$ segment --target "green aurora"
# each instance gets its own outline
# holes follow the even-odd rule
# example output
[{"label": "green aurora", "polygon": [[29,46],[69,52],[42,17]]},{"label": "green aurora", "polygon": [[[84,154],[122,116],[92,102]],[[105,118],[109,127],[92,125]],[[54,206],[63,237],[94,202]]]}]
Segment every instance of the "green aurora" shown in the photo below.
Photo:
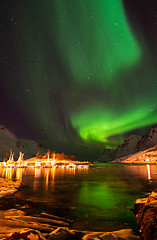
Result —
[{"label": "green aurora", "polygon": [[95,84],[95,82],[99,82],[105,88],[106,83],[116,80],[114,78],[119,71],[134,66],[140,60],[140,50],[137,43],[132,34],[127,22],[121,0],[118,1],[114,0],[110,1],[104,0],[95,1],[97,0],[88,1],[80,0],[74,3],[71,1],[59,1],[55,0],[58,23],[58,29],[59,33],[57,40],[58,48],[62,57],[71,73],[73,79],[79,83],[84,85],[91,84]]},{"label": "green aurora", "polygon": [[7,80],[5,83],[10,94],[15,100],[16,108],[18,112],[15,117],[16,129],[18,129],[20,123],[25,121],[18,120],[18,117],[23,115],[23,119],[27,119],[27,125],[33,137],[37,134],[38,138],[45,139],[50,142],[54,139],[62,142],[67,141],[75,143],[84,142],[88,143],[97,142],[107,147],[115,147],[121,143],[130,133],[135,132],[145,133],[147,129],[157,123],[156,93],[157,85],[156,61],[153,57],[147,42],[143,35],[144,29],[142,29],[137,20],[138,16],[129,12],[122,0],[75,0],[63,0],[33,1],[28,0],[27,2],[20,1],[13,9],[11,13],[9,28],[13,35],[12,45],[12,65],[16,65],[16,71],[7,75]]},{"label": "green aurora", "polygon": [[[72,118],[73,125],[77,130],[78,128],[78,132],[83,139],[87,141],[96,141],[105,142],[107,148],[107,144],[109,144],[108,139],[111,136],[117,135],[128,132],[133,129],[140,128],[140,127],[149,125],[153,123],[155,124],[157,120],[157,116],[156,118],[149,109],[151,107],[147,106],[142,107],[140,106],[135,109],[129,112],[126,111],[125,113],[121,114],[122,113],[119,114],[110,110],[105,111],[103,107],[98,107],[85,110],[79,114],[75,114]],[[123,139],[119,138],[119,142]],[[117,136],[116,141],[117,143],[118,138]],[[93,112],[94,109],[94,114]]]}]

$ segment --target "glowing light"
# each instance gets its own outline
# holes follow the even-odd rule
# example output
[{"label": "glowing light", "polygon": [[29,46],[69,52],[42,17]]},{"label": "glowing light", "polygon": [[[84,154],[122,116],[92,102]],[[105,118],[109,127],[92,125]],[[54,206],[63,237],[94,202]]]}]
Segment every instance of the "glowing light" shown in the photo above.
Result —
[{"label": "glowing light", "polygon": [[[120,144],[129,132],[138,128],[149,126],[157,123],[156,102],[156,74],[154,70],[156,65],[156,58],[154,63],[150,61],[149,48],[145,45],[145,41],[138,28],[133,30],[130,25],[124,9],[122,0],[78,0],[74,1],[56,0],[45,2],[40,2],[41,16],[36,8],[38,2],[34,0],[33,3],[29,2],[25,5],[32,11],[27,11],[21,15],[20,22],[17,26],[15,34],[16,40],[17,61],[19,65],[18,96],[25,91],[27,95],[25,101],[25,117],[31,116],[31,122],[32,126],[36,126],[35,131],[40,134],[41,140],[46,137],[49,142],[54,139],[67,141],[67,139],[78,142],[81,138],[86,141],[92,141],[103,142],[108,147]],[[18,7],[23,9],[23,2],[21,1]],[[75,128],[79,137],[76,137],[74,132]],[[18,105],[22,102],[18,100]]]},{"label": "glowing light", "polygon": [[150,166],[151,165],[147,164],[147,168],[148,176],[148,180],[151,180],[150,170]]},{"label": "glowing light", "polygon": [[49,173],[50,173],[48,169],[45,169],[45,173],[44,171],[45,175],[46,182],[45,180],[46,184],[46,190],[48,188],[49,180]]},{"label": "glowing light", "polygon": [[41,175],[41,168],[35,168],[35,178],[39,178]]},{"label": "glowing light", "polygon": [[[117,73],[124,68],[130,67],[139,62],[140,56],[140,50],[137,43],[132,34],[127,22],[124,11],[122,1],[94,0],[84,2],[85,1],[78,1],[68,4],[63,1],[59,1],[55,0],[56,10],[57,8],[58,28],[59,34],[56,40],[59,48],[60,54],[70,70],[74,80],[83,83],[89,83],[97,81],[102,83],[110,81]],[[78,9],[81,9],[81,14],[78,14]],[[91,17],[90,12],[94,13]]]},{"label": "glowing light", "polygon": [[17,168],[16,171],[16,179],[21,182],[22,182],[23,169],[21,168]]},{"label": "glowing light", "polygon": [[8,179],[12,179],[12,178],[14,174],[14,168],[6,168],[5,175]]},{"label": "glowing light", "polygon": [[[122,113],[117,111],[107,110],[105,110],[105,108],[97,106],[96,108],[92,107],[90,109],[90,107],[83,111],[75,114],[71,117],[74,128],[76,128],[79,135],[86,141],[92,141],[90,140],[105,142],[103,143],[107,143],[109,142],[114,144],[114,138],[113,140],[109,139],[109,137],[123,133],[128,132],[132,130],[142,126],[146,126],[153,123],[155,124],[157,121],[157,115],[152,112],[149,111],[149,105],[147,106],[145,105],[144,107],[140,106],[138,108],[138,106],[134,109]],[[119,144],[123,139],[116,137],[116,144],[119,140]]]}]

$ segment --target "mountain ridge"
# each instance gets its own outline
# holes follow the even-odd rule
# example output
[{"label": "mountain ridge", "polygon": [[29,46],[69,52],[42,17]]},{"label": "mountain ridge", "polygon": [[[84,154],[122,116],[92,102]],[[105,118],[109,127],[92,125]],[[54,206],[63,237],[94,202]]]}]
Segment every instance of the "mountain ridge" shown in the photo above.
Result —
[{"label": "mountain ridge", "polygon": [[143,136],[134,135],[130,135],[124,142],[115,149],[105,149],[103,153],[98,160],[98,162],[107,162],[114,161],[114,160],[129,156],[130,155],[137,153],[141,151],[144,151],[157,145],[157,127],[151,129]]}]

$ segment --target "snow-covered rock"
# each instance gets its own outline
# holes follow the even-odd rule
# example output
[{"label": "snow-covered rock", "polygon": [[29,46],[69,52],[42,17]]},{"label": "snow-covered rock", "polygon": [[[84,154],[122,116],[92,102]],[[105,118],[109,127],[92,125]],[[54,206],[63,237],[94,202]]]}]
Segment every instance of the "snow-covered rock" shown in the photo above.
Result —
[{"label": "snow-covered rock", "polygon": [[13,132],[1,125],[0,128],[0,159],[3,160],[7,153],[7,155],[9,155],[10,149],[14,149],[13,150],[16,156],[18,154],[19,150],[18,146],[19,144],[18,140],[14,134]]},{"label": "snow-covered rock", "polygon": [[124,142],[124,143],[119,146],[118,147],[114,152],[114,154],[116,157],[116,158],[124,156],[129,155],[135,152],[136,146],[139,141],[140,141],[141,137],[136,135],[132,135],[128,137]]},{"label": "snow-covered rock", "polygon": [[135,152],[142,151],[152,147],[156,145],[157,143],[157,128],[153,128],[142,137],[141,138],[137,144],[136,147]]},{"label": "snow-covered rock", "polygon": [[4,196],[4,195],[11,194],[17,191],[21,184],[22,183],[18,181],[14,181],[10,179],[0,178],[0,198]]},{"label": "snow-covered rock", "polygon": [[28,230],[28,231],[15,232],[10,235],[10,236],[5,239],[7,240],[46,240],[41,234],[39,231],[32,230]]},{"label": "snow-covered rock", "polygon": [[136,216],[137,220],[137,224],[139,227],[139,231],[141,235],[141,239],[148,240],[153,240],[157,239],[157,190],[154,190],[147,198],[143,199],[137,199],[131,210],[133,211],[133,212]]}]

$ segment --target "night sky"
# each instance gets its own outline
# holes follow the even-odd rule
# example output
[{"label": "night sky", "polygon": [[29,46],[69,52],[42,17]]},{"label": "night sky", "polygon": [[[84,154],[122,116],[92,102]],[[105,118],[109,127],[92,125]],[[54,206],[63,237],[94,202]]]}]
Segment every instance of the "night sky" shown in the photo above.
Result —
[{"label": "night sky", "polygon": [[30,0],[1,0],[0,5],[0,42],[0,123],[11,130],[19,137],[36,140],[60,151],[64,150],[73,153],[87,151],[93,155],[93,148],[97,153],[102,151],[104,147],[113,148],[119,145],[131,134],[143,135],[152,127],[157,125],[157,0],[147,0]]}]

